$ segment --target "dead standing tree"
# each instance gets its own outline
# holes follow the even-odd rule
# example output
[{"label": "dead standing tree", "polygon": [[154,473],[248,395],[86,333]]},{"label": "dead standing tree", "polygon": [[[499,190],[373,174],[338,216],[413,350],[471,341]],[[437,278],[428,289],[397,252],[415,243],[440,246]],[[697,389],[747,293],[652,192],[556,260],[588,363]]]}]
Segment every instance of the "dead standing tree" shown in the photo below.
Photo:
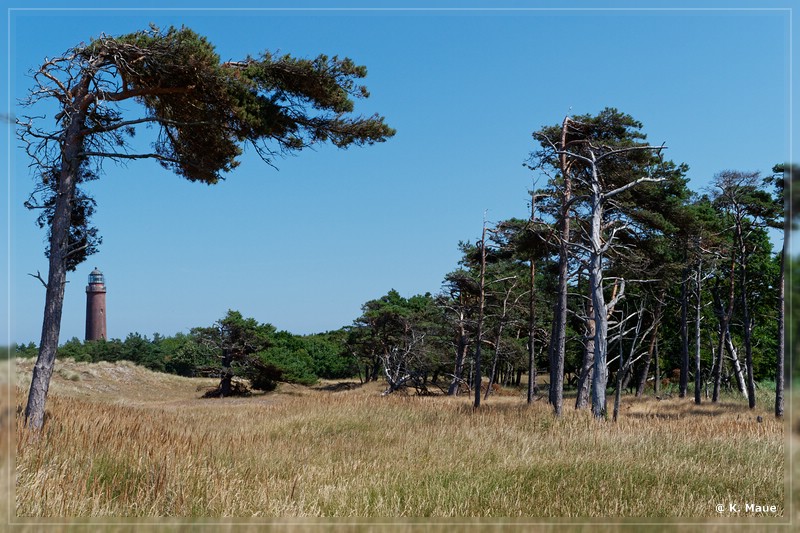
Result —
[{"label": "dead standing tree", "polygon": [[594,322],[594,347],[593,378],[591,390],[593,415],[597,418],[606,418],[606,390],[608,378],[607,361],[609,307],[613,306],[624,294],[623,289],[616,295],[615,299],[607,303],[604,296],[603,259],[613,244],[616,234],[627,229],[628,225],[617,220],[605,222],[604,213],[607,205],[617,196],[642,183],[666,181],[664,177],[643,176],[608,191],[600,166],[605,160],[613,158],[623,158],[632,152],[649,151],[659,154],[666,146],[639,145],[617,148],[595,144],[587,139],[581,145],[581,153],[569,150],[564,150],[553,147],[556,154],[581,162],[586,166],[587,172],[573,175],[573,179],[582,181],[587,190],[590,219],[588,240],[586,244],[572,243],[573,246],[583,249],[588,255],[589,275],[589,286]]},{"label": "dead standing tree", "polygon": [[[312,60],[264,55],[238,62],[221,63],[211,43],[187,28],[152,29],[118,37],[102,36],[43,63],[33,74],[34,86],[24,104],[34,108],[54,101],[60,108],[52,128],[39,127],[44,117],[22,117],[16,121],[33,171],[39,183],[29,205],[46,209],[49,228],[48,260],[49,264],[41,341],[25,412],[26,425],[36,431],[43,426],[46,399],[58,344],[67,271],[74,269],[92,249],[74,235],[86,234],[74,225],[78,185],[93,175],[105,159],[120,162],[150,158],[188,180],[214,184],[237,166],[242,144],[250,144],[269,165],[273,157],[327,141],[341,148],[381,142],[395,133],[378,115],[367,118],[348,116],[354,110],[353,98],[368,97],[368,90],[355,82],[366,75],[366,68],[344,58],[320,56]],[[129,142],[138,127],[144,125],[158,128],[152,151],[141,152]],[[141,103],[141,115],[132,118],[120,107],[123,102]]]}]

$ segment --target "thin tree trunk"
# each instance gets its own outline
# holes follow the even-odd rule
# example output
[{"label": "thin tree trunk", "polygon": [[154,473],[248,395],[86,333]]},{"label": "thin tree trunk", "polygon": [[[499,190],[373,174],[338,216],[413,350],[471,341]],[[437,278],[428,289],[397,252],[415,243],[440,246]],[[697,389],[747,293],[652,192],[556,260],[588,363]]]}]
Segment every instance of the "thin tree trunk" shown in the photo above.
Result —
[{"label": "thin tree trunk", "polygon": [[[663,311],[663,304],[666,290],[662,289],[658,302],[654,318],[654,324],[646,358],[644,362],[642,371],[635,396],[640,397],[644,392],[651,363],[655,351],[656,341]],[[656,374],[658,374],[658,362],[656,360]],[[656,375],[656,382],[658,382],[658,375]]]},{"label": "thin tree trunk", "polygon": [[732,314],[735,295],[735,274],[736,254],[732,249],[731,254],[727,309],[723,308],[721,301],[717,294],[715,297],[718,310],[719,329],[718,352],[717,357],[718,363],[715,367],[715,371],[713,375],[714,385],[712,396],[712,402],[717,402],[719,398],[721,380],[722,368],[724,360],[725,339],[729,334],[729,325]]},{"label": "thin tree trunk", "polygon": [[479,308],[479,313],[476,330],[475,370],[474,381],[474,409],[480,408],[481,394],[481,352],[483,336],[482,330],[483,324],[485,300],[485,278],[486,256],[485,240],[486,230],[486,223],[484,222],[481,241],[480,285]]},{"label": "thin tree trunk", "polygon": [[659,358],[659,350],[658,339],[656,338],[655,344],[653,348],[653,354],[655,366],[655,375],[656,383],[659,384],[661,383],[660,367]]},{"label": "thin tree trunk", "polygon": [[740,247],[740,290],[744,331],[745,364],[746,378],[746,385],[748,404],[751,409],[755,408],[755,389],[751,339],[752,331],[752,319],[749,309],[749,304],[747,296],[747,265],[748,257],[746,247],[742,233],[742,224],[739,220],[737,226],[737,237]]},{"label": "thin tree trunk", "polygon": [[498,336],[495,347],[493,360],[488,383],[484,397],[484,401],[488,399],[490,392],[492,388],[492,384],[495,383],[496,375],[496,370],[498,361],[500,354],[500,336],[502,333],[502,326],[501,326],[498,333]]},{"label": "thin tree trunk", "polygon": [[749,399],[749,388],[746,381],[745,371],[742,367],[735,347],[733,344],[729,328],[725,335],[725,344],[733,364],[734,373],[740,393],[747,399]]},{"label": "thin tree trunk", "polygon": [[[535,304],[536,293],[535,286],[535,276],[536,272],[535,259],[532,254],[530,261],[530,275],[529,306],[528,335],[528,376],[527,399],[528,404],[532,403],[534,398],[537,393],[537,386],[536,384],[537,372],[535,360],[535,327],[536,323]],[[536,195],[532,193],[531,208],[531,224],[535,224],[535,215]]]},{"label": "thin tree trunk", "polygon": [[[623,335],[625,320],[623,320],[620,325],[619,344],[619,369],[616,376],[616,382],[612,420],[616,423],[618,416],[621,397],[621,391],[625,384],[627,372],[630,365],[631,358],[629,357],[627,364],[624,357],[623,342]],[[636,343],[635,339],[632,344],[632,350]],[[640,316],[639,325],[641,325],[641,314]],[[631,352],[631,357],[634,355]],[[638,327],[637,329],[637,336],[638,334]]]},{"label": "thin tree trunk", "polygon": [[689,267],[684,269],[681,282],[681,323],[680,327],[681,341],[681,360],[680,373],[679,396],[682,398],[686,396],[688,388],[689,350],[688,327],[688,286]]},{"label": "thin tree trunk", "polygon": [[224,350],[222,362],[222,373],[219,387],[220,397],[227,397],[231,395],[233,374],[231,367],[233,358],[231,352],[228,350]]},{"label": "thin tree trunk", "polygon": [[458,393],[459,385],[461,384],[465,358],[468,346],[468,341],[466,332],[463,321],[463,310],[459,327],[459,336],[457,342],[455,366],[453,379],[448,389],[448,395],[453,396]]},{"label": "thin tree trunk", "polygon": [[[34,366],[25,413],[25,425],[31,429],[40,430],[44,425],[45,407],[51,377],[53,372],[58,345],[66,279],[66,266],[63,252],[69,229],[69,199],[62,202],[59,194],[51,233],[48,281],[47,285],[41,339],[37,360]],[[70,197],[74,194],[74,176],[61,179],[65,198]],[[66,223],[63,222],[64,217],[58,208],[66,203]]]},{"label": "thin tree trunk", "polygon": [[586,325],[587,329],[584,351],[583,360],[577,386],[577,395],[575,409],[582,409],[589,406],[590,388],[594,354],[595,328],[593,305],[591,298],[588,304]]},{"label": "thin tree trunk", "polygon": [[[584,343],[583,358],[577,383],[577,393],[575,409],[583,409],[590,406],[590,397],[591,379],[593,366],[595,326],[594,317],[594,310],[591,297],[586,300],[585,321],[586,332],[584,336]],[[578,283],[579,293],[581,289],[581,280],[579,277]]]},{"label": "thin tree trunk", "polygon": [[785,290],[784,286],[785,278],[785,257],[787,244],[786,231],[784,231],[784,241],[780,259],[780,266],[778,286],[778,340],[777,359],[775,379],[776,388],[775,409],[775,413],[776,417],[782,417],[784,410],[784,361],[785,353],[784,324],[785,314],[784,310],[785,296]]},{"label": "thin tree trunk", "polygon": [[701,296],[702,262],[698,262],[695,283],[696,296],[695,309],[695,354],[694,358],[695,374],[695,403],[700,405],[701,401],[701,321],[702,301]]},{"label": "thin tree trunk", "polygon": [[44,426],[46,400],[53,371],[58,346],[66,281],[67,261],[70,253],[69,242],[72,209],[81,163],[80,154],[83,149],[83,141],[80,133],[85,123],[88,106],[91,102],[88,91],[91,78],[86,75],[76,88],[76,94],[73,100],[70,121],[63,139],[58,188],[49,242],[49,267],[42,330],[38,356],[33,370],[25,414],[25,426],[37,431]]},{"label": "thin tree trunk", "polygon": [[[562,197],[561,226],[559,245],[559,268],[558,291],[550,349],[550,402],[553,406],[556,416],[561,416],[563,408],[563,389],[567,310],[568,251],[568,245],[570,237],[570,221],[569,204],[571,200],[571,181],[566,152],[560,155],[560,168],[564,184],[564,193]],[[562,150],[566,150],[566,138],[568,125],[570,121],[569,117],[565,117],[562,125],[561,146]]]},{"label": "thin tree trunk", "polygon": [[516,281],[515,279],[510,288],[507,288],[503,301],[502,308],[502,313],[500,317],[497,332],[494,355],[489,382],[484,399],[488,399],[491,389],[492,384],[495,383],[497,365],[500,357],[502,335],[508,314],[508,301],[514,288],[516,287]]}]

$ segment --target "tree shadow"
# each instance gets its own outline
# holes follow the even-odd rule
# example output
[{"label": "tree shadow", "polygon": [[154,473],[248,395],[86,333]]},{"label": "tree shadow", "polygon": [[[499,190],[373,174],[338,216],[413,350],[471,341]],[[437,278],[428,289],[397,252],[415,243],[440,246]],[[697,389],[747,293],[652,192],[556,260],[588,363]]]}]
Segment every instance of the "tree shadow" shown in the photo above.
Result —
[{"label": "tree shadow", "polygon": [[353,390],[361,388],[365,384],[356,382],[347,382],[344,381],[336,383],[314,387],[315,389],[324,391],[333,392],[339,392],[349,390]]}]

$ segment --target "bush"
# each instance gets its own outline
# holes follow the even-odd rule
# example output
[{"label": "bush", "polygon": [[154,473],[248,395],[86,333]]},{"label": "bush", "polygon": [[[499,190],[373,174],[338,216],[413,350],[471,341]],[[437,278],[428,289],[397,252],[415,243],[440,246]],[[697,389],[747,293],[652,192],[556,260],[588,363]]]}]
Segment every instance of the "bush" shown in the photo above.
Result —
[{"label": "bush", "polygon": [[266,363],[257,357],[252,357],[237,373],[249,380],[253,389],[260,390],[268,392],[274,390],[277,386],[278,381],[284,380],[282,370],[271,364]]},{"label": "bush", "polygon": [[313,369],[313,361],[309,354],[304,349],[296,350],[291,350],[290,348],[277,346],[269,348],[265,351],[259,352],[258,356],[263,363],[274,366],[282,372],[281,381],[306,385],[315,384],[318,378]]},{"label": "bush", "polygon": [[346,351],[343,345],[318,335],[304,337],[303,341],[306,351],[312,359],[314,373],[319,377],[329,379],[340,379],[354,376],[358,371],[357,361],[354,355]]},{"label": "bush", "polygon": [[31,342],[27,345],[21,344],[14,344],[13,349],[5,347],[0,348],[0,353],[2,353],[2,358],[10,357],[12,356],[22,358],[33,358],[38,356],[38,347],[35,343]]}]

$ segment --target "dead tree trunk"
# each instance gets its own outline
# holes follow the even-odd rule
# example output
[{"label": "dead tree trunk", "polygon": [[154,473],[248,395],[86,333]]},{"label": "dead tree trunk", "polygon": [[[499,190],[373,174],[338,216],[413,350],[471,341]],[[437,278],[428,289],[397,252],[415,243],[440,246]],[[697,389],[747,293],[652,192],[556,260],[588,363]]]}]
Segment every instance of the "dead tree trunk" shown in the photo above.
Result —
[{"label": "dead tree trunk", "polygon": [[[662,182],[664,178],[641,177],[610,191],[606,191],[600,177],[599,162],[607,157],[615,156],[637,150],[647,150],[659,152],[665,147],[640,146],[612,149],[605,147],[595,147],[590,144],[585,145],[587,155],[580,155],[563,149],[564,143],[562,141],[562,150],[556,152],[562,157],[562,161],[566,161],[566,156],[579,160],[588,165],[589,172],[587,177],[588,199],[591,211],[588,244],[579,246],[588,252],[589,282],[595,321],[594,363],[592,389],[592,410],[595,418],[606,418],[606,389],[608,376],[607,363],[607,351],[608,309],[615,301],[606,304],[604,295],[603,272],[603,257],[613,244],[616,232],[626,227],[625,223],[603,227],[604,211],[604,204],[612,198],[644,182]],[[621,298],[624,293],[624,280],[618,297]],[[563,389],[563,366],[561,372],[561,384]],[[604,236],[604,230],[611,232]]]},{"label": "dead tree trunk", "polygon": [[[531,254],[530,261],[529,296],[528,339],[528,374],[527,403],[531,404],[538,391],[536,383],[537,373],[535,358],[535,332],[536,320],[535,305],[536,293],[535,280],[536,272],[535,257]],[[535,215],[537,195],[532,192],[531,199],[531,224],[535,224]]]},{"label": "dead tree trunk", "polygon": [[593,307],[592,300],[589,299],[587,311],[585,342],[583,360],[581,369],[577,385],[577,395],[575,409],[582,409],[589,406],[589,395],[593,363],[594,351],[595,324],[593,316]]},{"label": "dead tree trunk", "polygon": [[591,199],[591,218],[589,272],[589,283],[595,322],[592,393],[592,412],[596,418],[606,418],[606,389],[608,376],[607,369],[607,334],[608,326],[607,309],[604,294],[602,261],[604,244],[602,240],[603,200],[597,173],[596,166],[593,166],[593,173]]},{"label": "dead tree trunk", "polygon": [[732,341],[730,330],[729,328],[725,334],[725,345],[733,365],[734,373],[740,393],[747,399],[749,396],[749,387],[746,381],[745,370],[743,369],[739,360],[737,351]]},{"label": "dead tree trunk", "polygon": [[462,293],[459,297],[461,300],[462,305],[459,311],[459,329],[458,338],[456,344],[456,356],[453,380],[450,384],[448,390],[448,395],[455,396],[458,392],[459,386],[463,381],[462,377],[466,355],[469,343],[465,325],[466,318],[463,304],[464,297]]},{"label": "dead tree trunk", "polygon": [[500,357],[501,349],[501,341],[504,328],[508,315],[508,305],[513,291],[518,281],[514,277],[510,287],[508,287],[505,293],[502,305],[501,314],[498,324],[495,345],[494,356],[491,371],[489,378],[489,383],[484,398],[485,401],[488,397],[492,389],[492,384],[495,383],[497,366]]},{"label": "dead tree trunk", "polygon": [[747,277],[748,255],[742,229],[742,221],[737,218],[736,231],[737,240],[739,244],[740,266],[740,294],[742,309],[744,336],[746,383],[746,396],[748,400],[749,408],[754,409],[756,404],[754,374],[752,355],[752,341],[751,341],[753,322],[749,307],[749,302],[747,296]]},{"label": "dead tree trunk", "polygon": [[680,374],[679,397],[683,398],[687,395],[688,387],[689,353],[688,322],[688,294],[689,270],[688,266],[682,271],[681,288],[681,321],[680,325],[681,343],[681,359]]},{"label": "dead tree trunk", "polygon": [[719,324],[717,350],[717,364],[714,365],[713,382],[712,402],[717,402],[719,399],[722,369],[724,359],[725,343],[726,336],[729,336],[729,325],[732,315],[735,296],[735,272],[736,256],[735,251],[731,250],[731,256],[728,292],[727,308],[724,307],[719,292],[718,282],[712,292]]},{"label": "dead tree trunk", "polygon": [[701,328],[702,294],[701,290],[702,274],[702,261],[698,262],[695,283],[695,291],[696,295],[695,308],[695,353],[694,357],[695,377],[695,404],[701,404],[701,382],[702,378],[701,373]]},{"label": "dead tree trunk", "polygon": [[482,379],[481,372],[481,352],[483,337],[483,325],[485,301],[485,287],[486,253],[485,243],[486,231],[486,224],[484,220],[480,245],[481,260],[480,263],[480,274],[479,289],[480,287],[478,318],[476,328],[476,343],[475,356],[474,379],[474,409],[480,408],[481,394],[481,383]]}]

